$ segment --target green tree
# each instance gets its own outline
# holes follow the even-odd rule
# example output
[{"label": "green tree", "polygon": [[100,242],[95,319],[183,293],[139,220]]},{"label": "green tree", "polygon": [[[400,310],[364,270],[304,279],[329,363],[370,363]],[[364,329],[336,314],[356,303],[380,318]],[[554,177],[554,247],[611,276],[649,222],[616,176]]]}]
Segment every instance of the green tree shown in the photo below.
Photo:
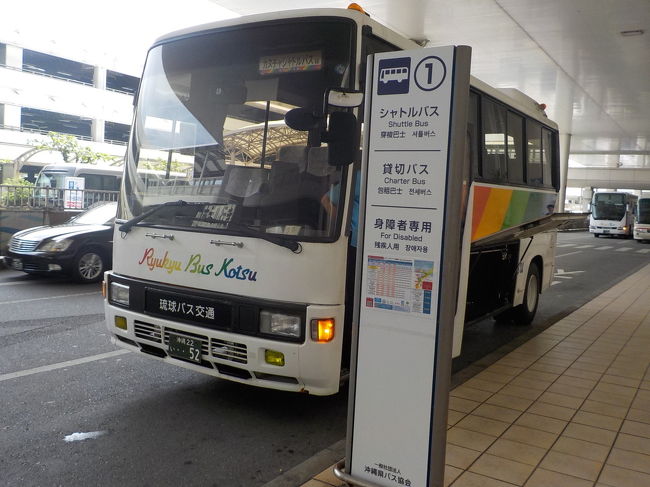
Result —
[{"label": "green tree", "polygon": [[5,206],[17,206],[26,204],[26,203],[32,195],[33,184],[22,178],[7,178],[3,184],[5,186],[1,192],[0,205]]},{"label": "green tree", "polygon": [[65,162],[76,162],[90,164],[95,164],[101,160],[109,162],[116,162],[116,157],[105,153],[97,152],[89,147],[84,147],[80,146],[77,139],[71,135],[54,132],[48,132],[49,140],[45,141],[33,142],[36,150],[47,150],[60,152]]}]

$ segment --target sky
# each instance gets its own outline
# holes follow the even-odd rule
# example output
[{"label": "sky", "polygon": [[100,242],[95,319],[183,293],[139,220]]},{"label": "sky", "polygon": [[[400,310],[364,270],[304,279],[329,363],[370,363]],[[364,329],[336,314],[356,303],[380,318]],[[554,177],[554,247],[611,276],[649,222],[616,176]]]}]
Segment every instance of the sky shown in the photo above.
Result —
[{"label": "sky", "polygon": [[103,2],[94,2],[90,0],[4,0],[2,14],[0,18],[0,43],[11,44],[106,68],[140,77],[147,49],[157,37],[180,28],[235,17],[235,13],[216,5],[209,0],[113,0]]}]

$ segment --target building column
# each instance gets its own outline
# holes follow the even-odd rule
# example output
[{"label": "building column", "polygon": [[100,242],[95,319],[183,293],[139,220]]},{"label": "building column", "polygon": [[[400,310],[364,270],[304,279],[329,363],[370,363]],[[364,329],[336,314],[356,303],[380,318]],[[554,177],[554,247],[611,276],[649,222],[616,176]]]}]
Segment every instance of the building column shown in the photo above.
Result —
[{"label": "building column", "polygon": [[[93,119],[91,126],[91,137],[94,142],[104,142],[105,126],[105,121],[100,119]],[[107,71],[105,67],[95,66],[94,69],[93,86],[98,89],[106,90]]]},{"label": "building column", "polygon": [[386,18],[391,26],[413,40],[424,45],[426,41],[424,34],[424,25],[425,13],[427,6],[426,0],[402,0],[399,2],[387,2],[387,11]]},{"label": "building column", "polygon": [[560,180],[559,205],[558,212],[564,212],[566,195],[566,187],[568,176],[568,166],[570,149],[571,139],[571,134],[565,133],[559,133],[560,159]]},{"label": "building column", "polygon": [[[23,58],[23,49],[19,47],[10,45],[0,45],[0,63],[12,68],[22,70]],[[0,105],[0,125],[15,127],[21,127],[21,107],[19,106],[3,104],[5,105]]]}]

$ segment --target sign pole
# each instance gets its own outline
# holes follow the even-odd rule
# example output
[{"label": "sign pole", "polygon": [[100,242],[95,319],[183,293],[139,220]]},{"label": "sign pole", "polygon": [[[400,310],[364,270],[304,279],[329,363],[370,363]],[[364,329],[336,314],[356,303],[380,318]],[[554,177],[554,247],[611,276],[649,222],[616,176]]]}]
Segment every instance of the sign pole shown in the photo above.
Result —
[{"label": "sign pole", "polygon": [[465,154],[471,49],[466,46],[447,46],[379,54],[369,57],[366,91],[364,153],[361,176],[360,224],[355,300],[346,464],[335,469],[335,475],[349,483],[363,487],[374,486],[439,487],[443,485],[448,401],[450,382],[453,322],[457,301],[463,207]]}]

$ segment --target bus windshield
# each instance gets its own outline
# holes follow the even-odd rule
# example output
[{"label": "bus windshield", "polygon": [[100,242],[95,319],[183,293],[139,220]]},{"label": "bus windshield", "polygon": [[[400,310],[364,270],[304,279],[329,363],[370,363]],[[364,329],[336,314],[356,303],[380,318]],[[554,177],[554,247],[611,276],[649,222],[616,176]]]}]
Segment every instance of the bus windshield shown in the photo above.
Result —
[{"label": "bus windshield", "polygon": [[65,178],[71,175],[69,171],[41,171],[39,174],[35,184],[37,187],[46,188],[64,188]]},{"label": "bus windshield", "polygon": [[650,198],[643,198],[638,200],[638,217],[637,222],[643,224],[650,224]]},{"label": "bus windshield", "polygon": [[[215,31],[200,35],[171,40],[153,48],[149,53],[138,97],[137,112],[126,163],[125,192],[118,211],[118,219],[133,219],[166,202],[182,200],[193,204],[164,206],[137,222],[141,225],[179,227],[208,232],[250,235],[252,230],[299,239],[333,239],[340,224],[340,208],[322,203],[327,195],[336,195],[331,201],[344,201],[344,170],[328,164],[327,145],[316,146],[306,132],[292,130],[284,122],[284,113],[298,106],[321,115],[327,88],[348,87],[351,82],[352,25],[344,20],[324,20],[287,23],[254,24],[244,29]],[[183,173],[185,177],[144,178],[145,170],[163,170],[167,175]]]},{"label": "bus windshield", "polygon": [[594,219],[603,220],[620,220],[624,217],[626,210],[626,205],[625,194],[596,193],[594,196],[594,202],[592,206],[592,215]]}]

